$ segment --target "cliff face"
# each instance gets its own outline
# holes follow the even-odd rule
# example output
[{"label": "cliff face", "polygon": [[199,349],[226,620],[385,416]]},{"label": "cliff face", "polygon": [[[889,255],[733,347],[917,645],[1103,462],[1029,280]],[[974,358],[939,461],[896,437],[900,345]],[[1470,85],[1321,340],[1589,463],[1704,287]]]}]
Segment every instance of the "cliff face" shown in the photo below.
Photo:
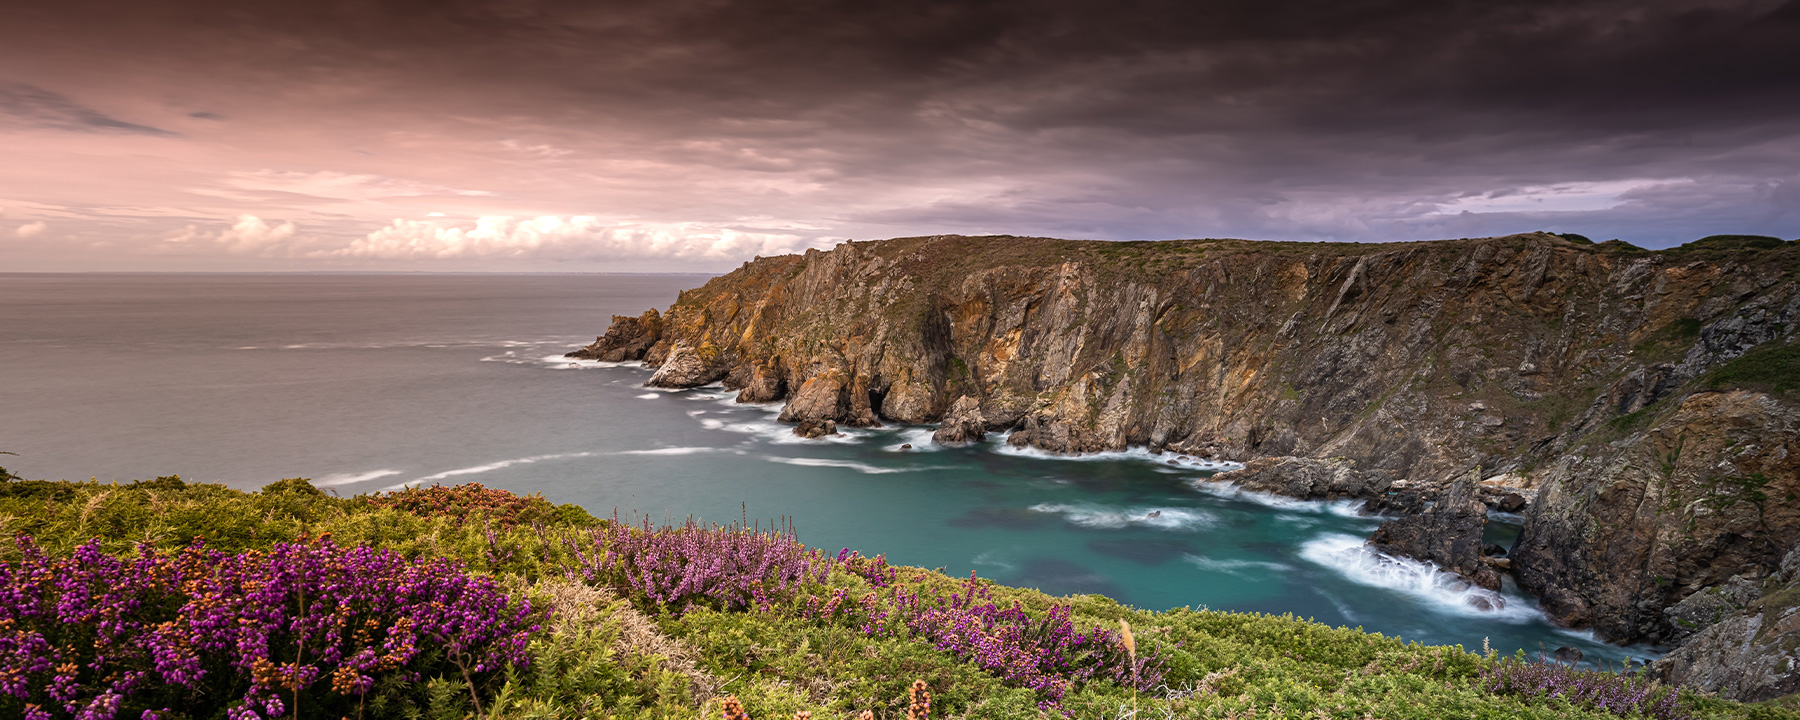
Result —
[{"label": "cliff face", "polygon": [[[1459,477],[1478,472],[1477,495],[1534,497],[1513,563],[1524,586],[1544,596],[1553,615],[1623,641],[1672,637],[1663,607],[1752,566],[1769,573],[1796,540],[1793,402],[1757,377],[1736,381],[1737,393],[1697,393],[1713,370],[1760,346],[1780,364],[1795,338],[1800,250],[1792,243],[1758,248],[1712,243],[1653,253],[1617,243],[1579,245],[1545,233],[1501,238],[1378,245],[1187,241],[1108,243],[1001,237],[942,237],[847,243],[830,251],[756,260],[683,295],[664,315],[643,360],[660,368],[651,383],[681,388],[722,380],[749,400],[788,400],[783,418],[853,425],[936,422],[964,395],[990,431],[1011,431],[1010,442],[1057,452],[1099,451],[1136,445],[1235,460],[1287,456],[1302,464],[1330,459],[1332,484],[1400,511],[1423,509]],[[651,324],[632,318],[621,339]],[[615,351],[603,337],[589,352]]]}]

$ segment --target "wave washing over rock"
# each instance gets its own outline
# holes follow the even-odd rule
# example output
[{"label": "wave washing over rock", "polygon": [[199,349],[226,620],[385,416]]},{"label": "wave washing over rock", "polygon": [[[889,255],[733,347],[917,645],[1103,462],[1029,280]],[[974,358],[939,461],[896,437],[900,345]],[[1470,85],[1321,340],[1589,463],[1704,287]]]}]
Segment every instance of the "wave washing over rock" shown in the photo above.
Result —
[{"label": "wave washing over rock", "polygon": [[[1139,449],[1181,462],[1244,463],[1214,480],[1250,491],[1303,499],[1353,502],[1393,518],[1375,533],[1384,557],[1417,557],[1491,589],[1509,574],[1557,621],[1616,642],[1686,643],[1668,677],[1748,699],[1780,692],[1779,672],[1741,679],[1720,665],[1756,657],[1757,667],[1800,667],[1800,613],[1784,588],[1782,562],[1800,543],[1800,322],[1800,246],[1772,239],[1722,235],[1661,252],[1535,233],[1498,238],[1379,244],[1276,243],[1221,240],[1114,243],[1007,237],[942,236],[845,243],[832,250],[755,260],[682,295],[667,311],[616,317],[606,335],[570,356],[602,363],[640,361],[656,370],[648,385],[675,389],[721,383],[745,403],[785,401],[775,421],[832,439],[829,429],[944,422],[954,440],[1004,432],[1010,447],[1056,455]],[[1489,510],[1522,514],[1523,528],[1510,549],[1485,545],[1481,539]],[[1694,614],[1691,597],[1750,598]]]}]

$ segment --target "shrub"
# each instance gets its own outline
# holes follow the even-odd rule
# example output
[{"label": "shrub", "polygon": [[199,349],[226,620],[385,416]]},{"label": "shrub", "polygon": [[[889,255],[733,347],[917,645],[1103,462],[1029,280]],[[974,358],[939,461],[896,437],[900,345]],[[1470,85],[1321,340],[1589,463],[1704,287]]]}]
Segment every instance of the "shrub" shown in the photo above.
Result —
[{"label": "shrub", "polygon": [[314,541],[278,544],[269,551],[230,555],[206,549],[200,541],[169,555],[142,545],[135,558],[119,559],[103,554],[95,541],[81,546],[68,558],[53,561],[27,538],[17,539],[22,560],[0,567],[0,715],[41,720],[67,715],[84,718],[226,716],[236,720],[287,715],[330,718],[360,715],[365,704],[382,716],[432,702],[420,681],[432,674],[452,675],[479,705],[475,692],[509,665],[526,663],[525,646],[535,627],[529,601],[514,602],[489,579],[466,575],[458,564],[443,559],[411,561],[366,547],[342,548],[326,537]]},{"label": "shrub", "polygon": [[956,592],[923,594],[901,587],[884,599],[872,593],[851,606],[842,590],[822,606],[812,603],[803,611],[821,618],[841,617],[862,623],[862,631],[869,636],[915,637],[933,643],[936,648],[966,660],[1014,686],[1032,689],[1042,695],[1044,709],[1060,709],[1061,700],[1072,687],[1098,678],[1141,691],[1149,691],[1162,683],[1164,663],[1153,648],[1139,655],[1127,651],[1121,638],[1103,627],[1082,633],[1072,620],[1069,605],[1055,604],[1041,616],[1034,617],[1017,602],[1004,606],[992,600],[991,589],[972,575]]},{"label": "shrub", "polygon": [[1548,662],[1528,662],[1508,658],[1480,674],[1479,683],[1484,690],[1501,695],[1517,695],[1540,699],[1561,698],[1579,707],[1625,716],[1638,714],[1663,720],[1684,720],[1689,717],[1680,705],[1676,692],[1642,676],[1599,671],[1577,670],[1570,666]]},{"label": "shrub", "polygon": [[681,527],[653,527],[647,517],[639,528],[616,519],[591,531],[588,542],[568,541],[580,574],[588,583],[613,586],[628,595],[679,614],[694,604],[723,610],[764,609],[794,597],[802,583],[825,581],[832,563],[817,551],[808,549],[794,538],[791,524],[765,530],[759,527],[702,525],[690,518]]},{"label": "shrub", "polygon": [[591,525],[597,522],[585,511],[574,505],[555,505],[537,495],[522,496],[497,488],[488,488],[478,482],[464,485],[416,487],[374,496],[370,500],[373,504],[428,518],[449,518],[459,525],[475,518],[481,518],[505,528],[534,523],[561,523]]}]

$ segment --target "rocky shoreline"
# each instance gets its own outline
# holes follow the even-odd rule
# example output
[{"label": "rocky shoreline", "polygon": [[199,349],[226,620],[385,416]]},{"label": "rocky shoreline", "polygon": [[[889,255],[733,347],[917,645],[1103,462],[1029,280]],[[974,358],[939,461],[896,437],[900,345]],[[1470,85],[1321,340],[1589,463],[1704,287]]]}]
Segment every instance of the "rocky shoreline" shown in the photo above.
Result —
[{"label": "rocky shoreline", "polygon": [[[605,335],[570,356],[655,367],[650,385],[687,388],[721,381],[745,402],[786,401],[781,418],[808,436],[887,422],[941,423],[938,441],[955,444],[1006,431],[1011,443],[1063,454],[1138,447],[1245,463],[1216,480],[1301,499],[1362,499],[1370,509],[1395,515],[1370,540],[1386,552],[1427,560],[1487,588],[1510,572],[1555,621],[1617,641],[1679,644],[1656,668],[1668,679],[1750,700],[1793,693],[1800,670],[1800,409],[1795,315],[1800,314],[1800,246],[1727,236],[1659,252],[1535,233],[1501,238],[1370,245],[1197,241],[1103,243],[1005,237],[936,237],[845,243],[830,251],[755,260],[682,295],[667,311],[616,317]],[[1519,540],[1501,556],[1480,543],[1489,510],[1523,513]]]}]

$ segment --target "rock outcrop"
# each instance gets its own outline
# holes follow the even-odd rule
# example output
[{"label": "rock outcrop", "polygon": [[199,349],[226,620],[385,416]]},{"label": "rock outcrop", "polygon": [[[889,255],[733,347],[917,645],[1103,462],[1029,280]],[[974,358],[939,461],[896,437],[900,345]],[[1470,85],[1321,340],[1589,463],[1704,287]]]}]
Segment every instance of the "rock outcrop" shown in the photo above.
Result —
[{"label": "rock outcrop", "polygon": [[1343,458],[1318,458],[1283,456],[1250,459],[1242,468],[1213,475],[1206,481],[1235,486],[1246,490],[1309,500],[1367,499],[1382,497],[1392,485],[1385,473],[1366,473],[1356,470],[1354,461]]},{"label": "rock outcrop", "polygon": [[[869,426],[888,421],[920,425],[978,415],[984,430],[1008,432],[1008,442],[1066,454],[1136,446],[1249,464],[1222,477],[1254,489],[1308,498],[1361,498],[1384,513],[1437,515],[1388,527],[1389,548],[1461,568],[1474,579],[1507,566],[1555,619],[1621,642],[1680,640],[1670,608],[1735,576],[1766,578],[1800,538],[1800,448],[1795,447],[1800,387],[1800,244],[1747,245],[1705,241],[1654,253],[1615,242],[1592,245],[1534,233],[1498,238],[1391,244],[1263,243],[1229,240],[1110,243],[1007,237],[929,237],[845,243],[830,251],[758,259],[683,295],[661,318],[660,336],[641,356],[657,372],[652,384],[683,388],[722,380],[747,402],[786,400],[783,420]],[[1488,506],[1523,512],[1524,530],[1505,560],[1472,565],[1465,551]],[[1449,504],[1451,486],[1472,468],[1484,479]],[[647,335],[615,322],[620,339]]]},{"label": "rock outcrop", "polygon": [[1649,427],[1609,442],[1605,432],[1557,457],[1552,465],[1541,470],[1543,491],[1527,511],[1524,531],[1511,555],[1521,587],[1539,597],[1550,616],[1570,625],[1591,626],[1604,637],[1669,643],[1684,634],[1667,611],[1694,594],[1729,583],[1734,575],[1768,576],[1800,539],[1800,407],[1763,392],[1735,391],[1690,393],[1656,417],[1642,419]]},{"label": "rock outcrop", "polygon": [[1478,586],[1497,591],[1502,586],[1500,573],[1490,565],[1483,550],[1483,532],[1486,523],[1487,507],[1480,499],[1478,490],[1479,474],[1472,471],[1452,484],[1448,491],[1429,508],[1417,514],[1405,516],[1383,523],[1370,538],[1369,544],[1381,551],[1428,561],[1459,575]]},{"label": "rock outcrop", "polygon": [[1686,643],[1650,665],[1652,670],[1669,682],[1718,693],[1744,701],[1759,701],[1800,693],[1800,548],[1789,553],[1778,574],[1759,582],[1736,583],[1694,595],[1716,601],[1729,610],[1711,622]]},{"label": "rock outcrop", "polygon": [[986,430],[985,421],[981,413],[979,401],[972,397],[966,395],[957,399],[933,436],[934,443],[950,445],[980,442],[985,438]]},{"label": "rock outcrop", "polygon": [[566,354],[566,357],[595,360],[605,362],[641,361],[648,350],[660,340],[662,335],[662,318],[657,310],[651,308],[638,317],[614,315],[611,324],[605,335],[597,337],[593,344]]}]

